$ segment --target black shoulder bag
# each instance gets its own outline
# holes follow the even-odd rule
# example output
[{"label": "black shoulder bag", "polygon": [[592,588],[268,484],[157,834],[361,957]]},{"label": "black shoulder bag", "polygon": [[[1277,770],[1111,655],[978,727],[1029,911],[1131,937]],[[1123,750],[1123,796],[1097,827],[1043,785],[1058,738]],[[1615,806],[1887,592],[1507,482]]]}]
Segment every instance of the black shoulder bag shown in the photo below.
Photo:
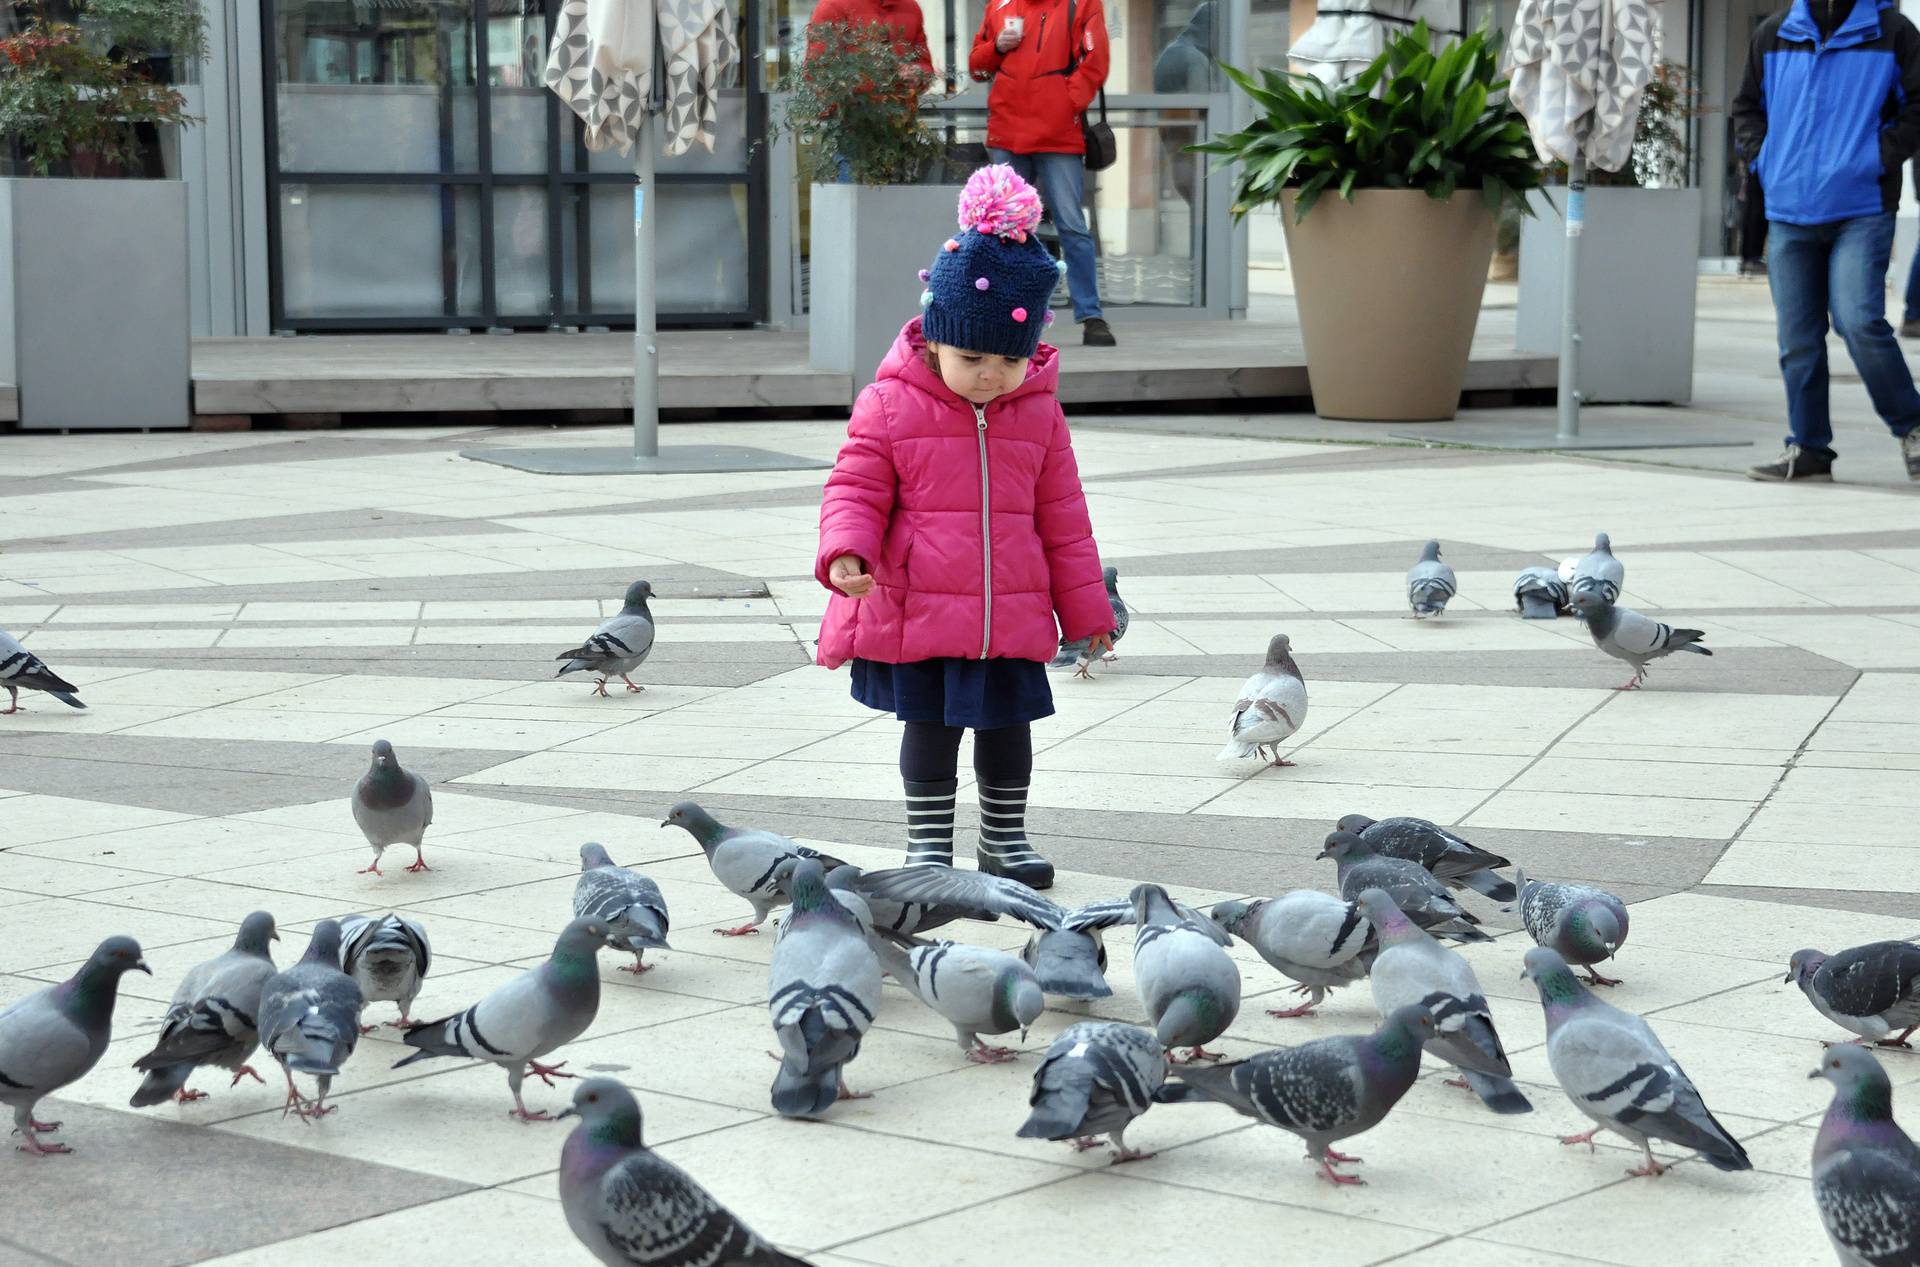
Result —
[{"label": "black shoulder bag", "polygon": [[[1098,122],[1090,121],[1085,113],[1081,114],[1080,121],[1084,144],[1084,164],[1087,170],[1097,172],[1106,170],[1117,162],[1117,142],[1115,134],[1108,122],[1104,81],[1098,91],[1099,117]],[[1071,76],[1079,65],[1081,43],[1075,31],[1075,0],[1068,0],[1068,38],[1070,42],[1070,55],[1067,74]]]}]

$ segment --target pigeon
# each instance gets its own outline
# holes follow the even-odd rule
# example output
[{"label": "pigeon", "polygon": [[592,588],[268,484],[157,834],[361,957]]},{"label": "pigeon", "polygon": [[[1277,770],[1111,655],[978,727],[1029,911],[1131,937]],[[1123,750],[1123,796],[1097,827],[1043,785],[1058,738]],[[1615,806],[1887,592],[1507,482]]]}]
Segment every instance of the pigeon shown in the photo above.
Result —
[{"label": "pigeon", "polygon": [[1382,889],[1370,888],[1358,895],[1358,902],[1378,931],[1380,947],[1369,976],[1374,999],[1382,1017],[1410,1003],[1429,1009],[1437,1027],[1427,1051],[1459,1068],[1467,1086],[1495,1113],[1506,1115],[1530,1112],[1533,1107],[1511,1080],[1511,1066],[1493,1022],[1488,1004],[1470,964],[1458,952],[1444,946],[1408,919]]},{"label": "pigeon", "polygon": [[581,846],[582,869],[574,890],[573,911],[576,918],[595,918],[613,929],[612,948],[632,952],[635,962],[620,969],[637,975],[650,970],[643,957],[648,949],[670,949],[666,940],[669,929],[668,906],[657,884],[649,878],[614,865],[602,845],[590,842]]},{"label": "pigeon", "polygon": [[563,1144],[558,1179],[560,1200],[569,1228],[599,1262],[616,1267],[805,1267],[805,1261],[781,1252],[762,1239],[677,1166],[646,1147],[642,1135],[642,1115],[637,1100],[627,1088],[609,1077],[584,1080],[559,1118],[576,1117],[581,1121]]},{"label": "pigeon", "polygon": [[1417,862],[1436,878],[1454,889],[1471,889],[1498,902],[1513,902],[1518,894],[1514,883],[1492,873],[1494,869],[1512,865],[1506,858],[1481,849],[1428,820],[1410,817],[1396,817],[1378,821],[1353,813],[1338,820],[1337,829],[1358,835],[1376,854]]},{"label": "pigeon", "polygon": [[1591,1150],[1599,1129],[1609,1129],[1644,1150],[1645,1165],[1626,1171],[1629,1176],[1658,1176],[1667,1168],[1653,1159],[1649,1141],[1655,1138],[1699,1151],[1717,1170],[1746,1171],[1752,1168],[1744,1149],[1709,1112],[1700,1095],[1642,1017],[1607,1005],[1578,981],[1564,960],[1550,948],[1536,947],[1525,952],[1523,974],[1537,986],[1546,1016],[1548,1061],[1558,1082],[1577,1108],[1597,1124],[1593,1130],[1560,1139],[1563,1144],[1586,1143]]},{"label": "pigeon", "polygon": [[1599,597],[1597,589],[1576,592],[1573,597],[1574,610],[1582,617],[1597,648],[1607,655],[1634,665],[1635,676],[1615,690],[1636,690],[1646,678],[1650,661],[1681,651],[1710,656],[1714,653],[1700,643],[1705,636],[1702,630],[1672,627],[1628,608],[1619,607]]},{"label": "pigeon", "polygon": [[1519,890],[1519,909],[1525,929],[1536,944],[1553,950],[1569,963],[1585,967],[1588,985],[1613,986],[1621,981],[1601,976],[1592,965],[1614,957],[1626,939],[1629,923],[1627,907],[1617,896],[1591,885],[1529,881],[1523,871],[1516,871],[1516,884]]},{"label": "pigeon", "polygon": [[[395,1026],[405,1029],[414,1023],[408,1014],[431,967],[431,951],[425,929],[416,921],[395,913],[376,919],[355,915],[342,919],[343,970],[361,988],[365,1002],[394,1001],[400,1010]],[[362,1033],[372,1032],[374,1026],[362,1026]]]},{"label": "pigeon", "polygon": [[146,1075],[130,1100],[133,1108],[149,1107],[171,1098],[183,1103],[205,1098],[207,1093],[186,1089],[187,1081],[198,1067],[210,1064],[233,1072],[232,1086],[249,1076],[264,1084],[264,1080],[247,1062],[258,1043],[257,1019],[263,986],[276,971],[268,945],[279,938],[272,915],[261,910],[245,917],[231,949],[190,969],[176,990],[154,1048],[132,1066]]},{"label": "pigeon", "polygon": [[509,1115],[523,1123],[552,1120],[547,1111],[529,1112],[522,1098],[522,1081],[529,1071],[551,1088],[554,1078],[576,1078],[576,1074],[561,1072],[566,1062],[543,1066],[538,1060],[582,1035],[595,1019],[601,995],[596,953],[612,935],[608,925],[595,919],[575,919],[563,929],[548,960],[496,988],[464,1012],[408,1028],[402,1040],[417,1052],[393,1064],[395,1069],[438,1056],[483,1060],[502,1066],[515,1104]]},{"label": "pigeon", "polygon": [[843,864],[829,872],[826,879],[827,887],[862,920],[863,928],[869,932],[879,931],[911,937],[939,928],[962,918],[976,918],[997,922],[998,916],[989,912],[978,912],[955,906],[895,900],[860,891],[860,884],[866,873],[860,868],[851,864]]},{"label": "pigeon", "polygon": [[947,941],[899,943],[885,936],[874,936],[869,941],[884,971],[954,1026],[958,1041],[970,1062],[992,1064],[1014,1059],[1012,1049],[987,1045],[980,1034],[998,1035],[1018,1029],[1024,1042],[1028,1029],[1044,1010],[1044,996],[1033,970],[1020,958],[997,950]]},{"label": "pigeon", "polygon": [[1158,885],[1141,884],[1131,892],[1136,932],[1134,971],[1140,998],[1162,1044],[1170,1049],[1180,1045],[1191,1049],[1187,1061],[1222,1059],[1221,1054],[1208,1052],[1203,1045],[1226,1031],[1239,1011],[1241,983],[1238,967],[1203,922],[1193,921],[1178,911],[1166,891]]},{"label": "pigeon", "polygon": [[1209,1067],[1190,1066],[1173,1071],[1181,1084],[1167,1087],[1160,1098],[1168,1102],[1203,1100],[1222,1102],[1241,1114],[1294,1133],[1307,1143],[1307,1159],[1318,1163],[1320,1177],[1337,1185],[1365,1183],[1360,1177],[1338,1172],[1335,1165],[1361,1162],[1361,1158],[1333,1151],[1332,1144],[1377,1126],[1417,1080],[1423,1046],[1433,1039],[1436,1022],[1424,1007],[1410,1005],[1395,1010],[1373,1034],[1333,1036],[1292,1047],[1264,1051],[1246,1059]]},{"label": "pigeon", "polygon": [[1577,597],[1584,594],[1599,594],[1607,604],[1617,603],[1624,581],[1624,567],[1613,554],[1609,535],[1603,532],[1596,535],[1593,551],[1575,563],[1570,584],[1571,595]]},{"label": "pigeon", "polygon": [[1420,863],[1378,853],[1362,838],[1344,830],[1329,834],[1315,860],[1331,858],[1337,861],[1340,895],[1352,903],[1367,888],[1381,888],[1414,923],[1436,935],[1462,942],[1488,941],[1492,938],[1477,927],[1479,919],[1460,906],[1440,881]]},{"label": "pigeon", "polygon": [[1080,1022],[1069,1027],[1051,1044],[1033,1076],[1029,1117],[1016,1133],[1017,1137],[1071,1141],[1078,1151],[1098,1145],[1093,1136],[1105,1134],[1114,1150],[1113,1164],[1147,1159],[1155,1154],[1128,1149],[1124,1137],[1129,1125],[1148,1110],[1165,1083],[1169,1065],[1164,1045],[1146,1028],[1115,1022]]},{"label": "pigeon", "polygon": [[1289,636],[1281,634],[1272,637],[1262,666],[1241,688],[1229,726],[1229,740],[1216,759],[1229,760],[1268,756],[1266,749],[1272,748],[1272,766],[1285,767],[1296,764],[1279,756],[1279,745],[1298,731],[1307,714],[1307,691],[1298,667],[1291,654]]},{"label": "pigeon", "polygon": [[820,861],[806,857],[793,864],[790,885],[793,910],[773,953],[769,983],[769,1012],[782,1052],[771,1095],[773,1107],[785,1117],[815,1117],[825,1112],[837,1099],[854,1097],[845,1084],[844,1067],[856,1057],[863,1037],[871,1025],[881,997],[881,965],[852,913],[829,894]]},{"label": "pigeon", "polygon": [[1892,1117],[1892,1088],[1889,1076],[1870,1052],[1847,1045],[1829,1051],[1809,1077],[1824,1077],[1834,1085],[1834,1095],[1817,1134],[1812,1154],[1812,1176],[1815,1202],[1842,1267],[1913,1267],[1920,1262],[1920,1149]]},{"label": "pigeon", "polygon": [[416,861],[405,868],[413,873],[429,870],[422,853],[422,839],[433,818],[432,794],[425,778],[402,768],[390,743],[382,738],[373,743],[370,769],[355,785],[351,801],[353,817],[376,854],[373,864],[358,873],[380,875],[379,862],[386,847],[398,843],[411,844],[416,850]]},{"label": "pigeon", "polygon": [[79,971],[66,982],[37,991],[0,1010],[0,1103],[12,1107],[15,1132],[24,1139],[18,1150],[38,1156],[72,1152],[67,1145],[41,1140],[38,1135],[57,1131],[62,1123],[36,1121],[32,1111],[43,1097],[79,1080],[95,1066],[111,1040],[111,1025],[120,977],[132,969],[150,973],[138,943],[130,937],[114,936],[102,941]]},{"label": "pigeon", "polygon": [[1440,615],[1457,592],[1457,582],[1452,568],[1441,560],[1440,543],[1431,539],[1424,547],[1419,560],[1410,569],[1407,575],[1407,593],[1414,620]]},{"label": "pigeon", "polygon": [[732,928],[714,930],[718,935],[737,936],[755,933],[774,908],[791,900],[780,875],[782,862],[814,859],[828,872],[848,864],[773,832],[761,829],[723,826],[695,802],[685,801],[673,806],[661,827],[679,826],[688,831],[700,845],[716,878],[726,887],[751,903],[754,915],[752,922]]},{"label": "pigeon", "polygon": [[[288,1085],[283,1117],[290,1111],[305,1120],[324,1116],[338,1108],[324,1103],[333,1079],[353,1051],[360,1033],[359,1016],[365,1001],[358,985],[341,970],[341,924],[328,918],[316,924],[302,960],[269,978],[262,987],[258,1020],[260,1044],[280,1063]],[[318,1096],[310,1101],[300,1095],[292,1077],[296,1071],[316,1077]]]},{"label": "pigeon", "polygon": [[1309,1001],[1289,1009],[1268,1009],[1268,1015],[1281,1019],[1309,1016],[1331,989],[1365,979],[1373,962],[1372,927],[1353,904],[1314,890],[1295,890],[1278,898],[1222,902],[1211,909],[1212,918],[1230,933],[1250,943],[1266,962],[1299,984],[1295,993],[1309,997]]},{"label": "pigeon", "polygon": [[655,625],[647,603],[653,592],[649,581],[634,581],[626,591],[622,610],[604,622],[580,646],[557,655],[555,659],[567,662],[556,672],[555,677],[578,671],[590,671],[599,675],[592,691],[603,698],[608,697],[607,684],[611,676],[620,676],[629,692],[640,693],[644,688],[632,682],[629,675],[649,656],[655,640]]},{"label": "pigeon", "polygon": [[1517,575],[1513,587],[1516,609],[1525,620],[1555,620],[1569,605],[1570,589],[1556,569],[1542,566],[1526,568]]},{"label": "pigeon", "polygon": [[1901,941],[1881,941],[1845,950],[1831,957],[1815,949],[1803,949],[1792,954],[1786,982],[1797,983],[1815,1008],[1830,1020],[1859,1036],[1852,1042],[1911,1049],[1909,1038],[1920,1025],[1920,946]]},{"label": "pigeon", "polygon": [[9,705],[0,715],[10,715],[19,711],[18,696],[20,689],[37,690],[48,694],[73,708],[83,710],[87,707],[77,696],[78,688],[59,676],[8,632],[0,629],[0,686],[4,686],[9,695]]},{"label": "pigeon", "polygon": [[[1062,638],[1058,652],[1050,663],[1049,668],[1063,668],[1072,667],[1076,678],[1090,679],[1091,649],[1092,638],[1069,640]],[[1110,636],[1115,647],[1126,632],[1130,619],[1129,609],[1117,590],[1117,568],[1107,565],[1103,570],[1103,580],[1114,618],[1114,626]],[[1118,659],[1116,653],[1110,648],[1100,656],[1103,662],[1110,663]]]}]

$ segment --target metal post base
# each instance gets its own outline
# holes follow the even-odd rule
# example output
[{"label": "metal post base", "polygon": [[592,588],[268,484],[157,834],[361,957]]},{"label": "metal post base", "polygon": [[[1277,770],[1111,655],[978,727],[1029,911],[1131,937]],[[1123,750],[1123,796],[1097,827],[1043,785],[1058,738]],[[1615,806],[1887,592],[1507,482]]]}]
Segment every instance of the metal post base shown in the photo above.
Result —
[{"label": "metal post base", "polygon": [[461,457],[537,474],[558,475],[669,474],[822,470],[831,468],[832,462],[749,447],[725,445],[679,445],[662,447],[657,456],[637,457],[629,445],[581,447],[479,448],[461,451]]},{"label": "metal post base", "polygon": [[1391,438],[1431,444],[1502,450],[1557,451],[1660,449],[1751,446],[1756,442],[1728,430],[1706,430],[1697,425],[1608,424],[1588,415],[1581,433],[1569,437],[1558,434],[1554,425],[1535,422],[1465,422],[1441,424],[1426,431],[1392,431]]}]

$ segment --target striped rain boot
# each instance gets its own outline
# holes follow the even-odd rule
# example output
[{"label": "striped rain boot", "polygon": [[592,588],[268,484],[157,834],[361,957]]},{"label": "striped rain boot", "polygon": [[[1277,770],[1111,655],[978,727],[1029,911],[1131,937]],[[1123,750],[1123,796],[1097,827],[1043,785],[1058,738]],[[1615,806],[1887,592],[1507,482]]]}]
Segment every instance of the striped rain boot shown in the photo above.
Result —
[{"label": "striped rain boot", "polygon": [[928,782],[904,780],[907,821],[908,849],[904,866],[951,866],[957,778]]},{"label": "striped rain boot", "polygon": [[976,856],[979,868],[986,873],[1014,879],[1036,890],[1050,889],[1054,879],[1053,865],[1035,852],[1026,837],[1024,823],[1029,786],[1000,787],[980,782],[978,789],[980,820],[979,838]]}]

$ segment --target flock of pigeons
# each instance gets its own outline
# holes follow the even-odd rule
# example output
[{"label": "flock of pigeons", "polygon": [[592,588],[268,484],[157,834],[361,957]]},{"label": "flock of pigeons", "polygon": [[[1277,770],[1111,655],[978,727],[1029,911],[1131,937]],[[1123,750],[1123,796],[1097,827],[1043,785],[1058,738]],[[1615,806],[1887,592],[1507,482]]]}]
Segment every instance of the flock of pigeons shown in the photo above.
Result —
[{"label": "flock of pigeons", "polygon": [[[1449,944],[1491,940],[1459,894],[1470,891],[1516,912],[1534,944],[1523,960],[1545,1012],[1548,1060],[1557,1083],[1594,1128],[1561,1142],[1589,1144],[1608,1129],[1644,1152],[1632,1176],[1660,1175],[1652,1140],[1696,1151],[1719,1170],[1750,1170],[1749,1159],[1642,1017],[1606,1003],[1590,988],[1620,985],[1597,972],[1627,941],[1630,913],[1619,897],[1592,886],[1501,875],[1511,863],[1424,819],[1343,817],[1318,856],[1335,862],[1339,897],[1312,889],[1194,909],[1154,884],[1070,910],[1016,880],[937,865],[866,871],[765,829],[724,825],[695,802],[679,803],[662,822],[693,837],[717,881],[744,901],[753,918],[718,935],[754,935],[779,907],[767,995],[778,1050],[769,1101],[785,1117],[818,1118],[855,1093],[846,1076],[880,1010],[887,975],[951,1025],[965,1060],[1000,1064],[1016,1054],[985,1039],[1029,1030],[1052,998],[1107,998],[1105,931],[1133,926],[1133,978],[1145,1024],[1082,1022],[1065,1029],[1038,1062],[1020,1135],[1090,1148],[1107,1136],[1117,1164],[1152,1155],[1129,1148],[1125,1132],[1154,1105],[1209,1101],[1297,1135],[1327,1182],[1361,1183],[1335,1145],[1380,1123],[1416,1081],[1424,1052],[1444,1060],[1492,1113],[1529,1113],[1471,962]],[[669,907],[658,885],[585,843],[568,921],[548,958],[453,1015],[421,1022],[410,1015],[433,960],[426,928],[400,913],[320,921],[298,963],[277,969],[271,914],[248,915],[230,950],[184,974],[142,1071],[134,1107],[203,1098],[187,1084],[204,1067],[262,1080],[248,1062],[262,1048],[286,1078],[285,1112],[310,1122],[337,1110],[327,1098],[362,1033],[368,1003],[394,1002],[411,1063],[441,1057],[488,1061],[504,1070],[516,1120],[580,1119],[563,1146],[558,1185],[569,1227],[606,1264],[795,1264],[645,1144],[637,1099],[615,1080],[585,1079],[561,1114],[527,1108],[522,1081],[575,1078],[547,1058],[591,1029],[600,1004],[599,950],[632,954],[629,973],[653,971],[645,953],[668,948]],[[1858,1037],[1828,1050],[1816,1072],[1836,1088],[1812,1154],[1815,1201],[1843,1264],[1920,1265],[1920,1150],[1892,1119],[1890,1079],[1863,1043],[1904,1049],[1920,1023],[1920,945],[1888,940],[1829,954],[1794,952],[1787,975],[1821,1013]],[[73,977],[0,1010],[0,1094],[30,1155],[70,1152],[33,1113],[41,1100],[87,1075],[107,1048],[120,976],[149,969],[137,941],[107,938]],[[1681,649],[1707,654],[1697,630],[1673,629],[1615,604],[1625,572],[1602,533],[1593,553],[1558,570],[1528,569],[1514,584],[1522,617],[1582,616],[1600,649],[1635,666],[1637,687],[1650,660]],[[1241,1008],[1242,970],[1226,949],[1238,937],[1295,985],[1304,1002],[1269,1015],[1306,1016],[1336,988],[1367,981],[1382,1022],[1372,1033],[1331,1037],[1228,1061],[1205,1046],[1228,1032]],[[373,852],[411,844],[418,872],[433,813],[430,785],[380,740],[349,802]],[[1235,702],[1225,757],[1274,756],[1305,719],[1306,689],[1283,634]],[[654,644],[647,583],[635,582],[621,611],[563,659],[562,672],[589,671],[627,683]],[[1414,617],[1439,615],[1457,586],[1434,541],[1407,576]],[[927,936],[953,921],[1007,919],[1032,929],[1019,954]],[[50,691],[78,707],[73,688],[0,633],[0,683]],[[1091,648],[1066,644],[1056,665],[1087,673]],[[1127,616],[1110,567],[1105,578],[1122,631]]]}]

